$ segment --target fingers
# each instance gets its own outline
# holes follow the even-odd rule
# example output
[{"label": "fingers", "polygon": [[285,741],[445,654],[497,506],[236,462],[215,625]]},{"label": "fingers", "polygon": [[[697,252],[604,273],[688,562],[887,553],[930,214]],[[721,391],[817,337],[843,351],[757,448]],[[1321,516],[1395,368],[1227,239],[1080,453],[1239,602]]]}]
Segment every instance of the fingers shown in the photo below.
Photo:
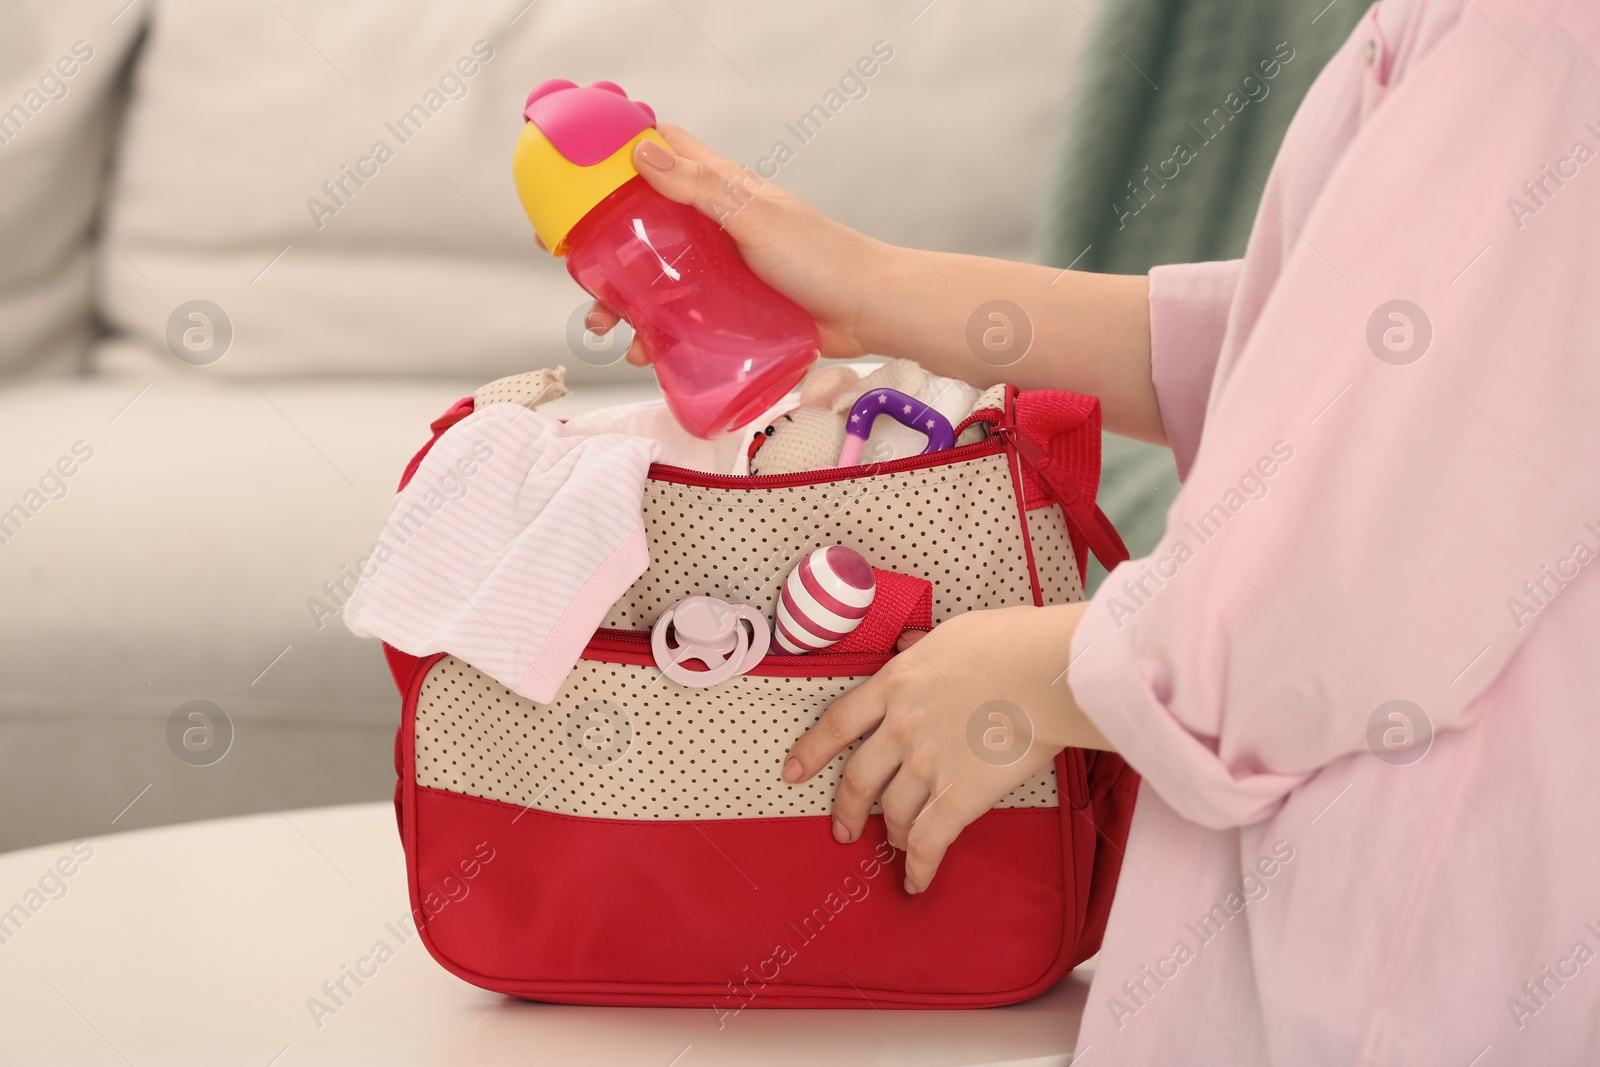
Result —
[{"label": "fingers", "polygon": [[[883,794],[887,805],[888,797],[885,787],[909,778],[900,766],[899,758],[885,738],[869,738],[846,762],[835,797],[833,811],[833,831],[835,839],[841,843],[849,843],[860,836],[873,803]],[[908,786],[901,785],[900,792],[904,795]]]},{"label": "fingers", "polygon": [[943,786],[926,801],[905,836],[905,890],[912,895],[924,891],[932,881],[948,849],[962,829],[984,812],[966,812],[952,795],[954,789]]},{"label": "fingers", "polygon": [[585,326],[588,331],[599,335],[603,335],[613,328],[621,320],[619,316],[597,303],[592,306],[585,319]]},{"label": "fingers", "polygon": [[652,360],[641,339],[636,335],[625,354],[625,359],[629,364],[639,367],[649,366]]},{"label": "fingers", "polygon": [[902,766],[881,792],[882,806],[887,840],[895,849],[906,850],[909,832],[928,801],[930,794],[927,783],[910,768]]},{"label": "fingers", "polygon": [[754,173],[718,155],[688,135],[673,127],[665,127],[660,130],[675,150],[670,152],[652,141],[641,141],[634,151],[635,168],[657,192],[679,203],[691,204],[720,224],[724,224],[756,199],[756,193],[765,183]]},{"label": "fingers", "polygon": [[[602,336],[608,333],[622,320],[620,316],[597,301],[591,308],[585,319],[585,326],[588,332]],[[648,366],[652,361],[647,349],[636,333],[625,354],[625,359],[629,364],[640,367]]]},{"label": "fingers", "polygon": [[987,809],[967,810],[953,782],[934,788],[934,782],[904,765],[882,791],[881,800],[888,843],[905,853],[905,891],[913,895],[926,890],[934,878],[949,847],[964,828]]},{"label": "fingers", "polygon": [[676,154],[697,161],[711,163],[731,163],[708,146],[678,126],[670,124],[661,124],[656,128]]},{"label": "fingers", "polygon": [[885,709],[878,680],[875,676],[834,701],[819,719],[792,747],[783,771],[783,779],[795,784],[812,776],[852,743],[877,726],[883,719]]},{"label": "fingers", "polygon": [[926,637],[930,631],[908,629],[901,633],[896,642],[896,652],[903,652],[907,650],[919,641]]}]

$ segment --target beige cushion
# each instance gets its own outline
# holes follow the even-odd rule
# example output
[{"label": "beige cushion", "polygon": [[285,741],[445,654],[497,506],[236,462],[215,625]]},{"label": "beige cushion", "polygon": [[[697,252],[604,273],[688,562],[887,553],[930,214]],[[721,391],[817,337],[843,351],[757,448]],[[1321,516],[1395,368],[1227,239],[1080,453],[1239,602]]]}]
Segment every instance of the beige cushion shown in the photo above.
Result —
[{"label": "beige cushion", "polygon": [[[114,829],[235,813],[289,807],[379,797],[393,785],[390,743],[399,705],[378,642],[354,637],[335,614],[350,586],[344,574],[374,543],[405,462],[429,438],[429,422],[479,383],[473,381],[219,382],[111,377],[37,382],[0,389],[0,422],[9,446],[0,452],[0,719],[0,811],[29,813],[27,818],[0,819],[0,849],[113,829],[109,820],[148,783],[154,788]],[[214,767],[188,767],[166,749],[165,724],[177,706],[194,698],[217,702],[235,723],[235,747]],[[638,401],[650,390],[638,387],[586,387],[541,409],[564,418],[601,404]]]},{"label": "beige cushion", "polygon": [[[373,546],[406,461],[429,438],[429,423],[477,383],[447,380],[376,383],[146,381],[111,378],[41,383],[0,390],[0,421],[13,445],[0,460],[0,604],[0,676],[7,680],[0,701],[78,698],[164,704],[180,696],[228,693],[251,707],[342,716],[367,714],[349,709],[389,695],[371,679],[382,673],[376,642],[358,640],[312,607],[343,603],[324,583],[344,582],[344,570]],[[561,418],[604,403],[639,399],[644,389],[588,387],[541,409]],[[292,643],[293,651],[260,684],[250,684],[280,650]],[[30,511],[21,522],[9,516],[19,502]]]},{"label": "beige cushion", "polygon": [[98,214],[103,168],[112,144],[112,88],[140,25],[137,10],[117,15],[125,0],[61,3],[56,0],[8,0],[0,5],[0,374],[45,375],[78,369],[86,353],[91,331],[91,229],[88,219]]},{"label": "beige cushion", "polygon": [[[1075,43],[1087,30],[1080,15],[1043,0],[1000,5],[936,4],[921,12],[834,0],[780,6],[628,0],[542,0],[527,7],[292,0],[244,4],[167,0],[153,9],[153,32],[138,68],[108,232],[127,260],[107,248],[101,253],[108,317],[140,341],[143,359],[176,364],[165,343],[168,318],[186,300],[207,299],[223,308],[235,332],[230,351],[203,374],[250,377],[310,373],[462,374],[482,380],[565,361],[572,381],[631,380],[625,364],[598,371],[568,349],[568,325],[587,301],[556,260],[539,251],[510,181],[510,154],[527,92],[544,78],[611,79],[731,157],[756,166],[782,139],[796,152],[778,179],[831,214],[890,241],[978,253],[1025,257],[1059,135]],[[863,86],[803,145],[786,126],[820,102],[880,39],[894,54]],[[441,84],[461,98],[433,97],[439,109],[403,143],[387,125]],[[394,153],[360,187],[346,177],[380,140]],[[462,58],[472,78],[445,77]],[[345,184],[338,207],[322,185]]]}]

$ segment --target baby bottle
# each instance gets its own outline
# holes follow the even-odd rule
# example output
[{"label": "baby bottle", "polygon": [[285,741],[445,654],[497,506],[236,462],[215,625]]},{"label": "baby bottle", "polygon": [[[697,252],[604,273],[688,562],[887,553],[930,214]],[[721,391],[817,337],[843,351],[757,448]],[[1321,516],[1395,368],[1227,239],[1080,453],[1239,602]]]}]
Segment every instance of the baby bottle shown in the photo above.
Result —
[{"label": "baby bottle", "polygon": [[570,275],[607,310],[627,320],[649,354],[668,407],[686,431],[709,439],[752,422],[798,384],[819,356],[817,326],[803,309],[765,284],[748,269],[724,229],[691,205],[676,203],[657,193],[640,177],[631,160],[636,144],[645,139],[667,146],[654,127],[654,112],[609,81],[581,87],[567,80],[548,80],[533,90],[526,103],[524,127],[514,151],[513,172],[521,202],[545,248],[566,259]]}]

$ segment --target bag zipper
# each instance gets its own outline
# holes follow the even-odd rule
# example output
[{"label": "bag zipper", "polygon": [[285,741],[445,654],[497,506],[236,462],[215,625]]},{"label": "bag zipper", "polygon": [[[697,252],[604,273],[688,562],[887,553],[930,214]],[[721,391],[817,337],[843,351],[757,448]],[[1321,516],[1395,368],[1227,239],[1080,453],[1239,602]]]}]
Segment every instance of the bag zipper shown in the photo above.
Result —
[{"label": "bag zipper", "polygon": [[988,423],[991,435],[984,440],[939,451],[884,462],[785,474],[739,476],[714,474],[668,464],[652,464],[648,475],[653,480],[708,488],[757,490],[818,485],[934,467],[1002,453],[1006,446],[1000,435],[1001,419],[971,419]]},{"label": "bag zipper", "polygon": [[1048,450],[1026,434],[1019,431],[1013,420],[1009,420],[994,428],[994,435],[1014,451],[1021,465],[1031,471],[1042,486],[1048,498],[1060,506],[1076,545],[1080,543],[1098,559],[1109,572],[1131,556],[1120,536],[1093,496],[1086,497],[1077,486],[1064,480]]},{"label": "bag zipper", "polygon": [[[796,655],[769,652],[747,675],[774,677],[832,677],[867,676],[875,673],[893,658],[894,653],[833,653],[822,651]],[[649,631],[608,628],[600,628],[582,652],[582,659],[631,665],[656,666]]]}]

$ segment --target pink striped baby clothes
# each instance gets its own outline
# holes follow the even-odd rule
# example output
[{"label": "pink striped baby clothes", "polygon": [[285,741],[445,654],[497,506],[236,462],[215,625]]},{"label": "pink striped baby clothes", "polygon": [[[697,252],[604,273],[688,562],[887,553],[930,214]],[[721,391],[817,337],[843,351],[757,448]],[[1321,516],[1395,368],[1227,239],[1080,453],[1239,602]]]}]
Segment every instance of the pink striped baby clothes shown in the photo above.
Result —
[{"label": "pink striped baby clothes", "polygon": [[373,563],[342,611],[346,624],[356,635],[377,637],[414,657],[448,651],[530,700],[550,703],[608,610],[649,565],[640,502],[650,463],[672,461],[669,450],[654,439],[612,433],[575,437],[554,417],[515,404],[495,403],[473,413],[441,434],[395,501],[372,556]]}]

